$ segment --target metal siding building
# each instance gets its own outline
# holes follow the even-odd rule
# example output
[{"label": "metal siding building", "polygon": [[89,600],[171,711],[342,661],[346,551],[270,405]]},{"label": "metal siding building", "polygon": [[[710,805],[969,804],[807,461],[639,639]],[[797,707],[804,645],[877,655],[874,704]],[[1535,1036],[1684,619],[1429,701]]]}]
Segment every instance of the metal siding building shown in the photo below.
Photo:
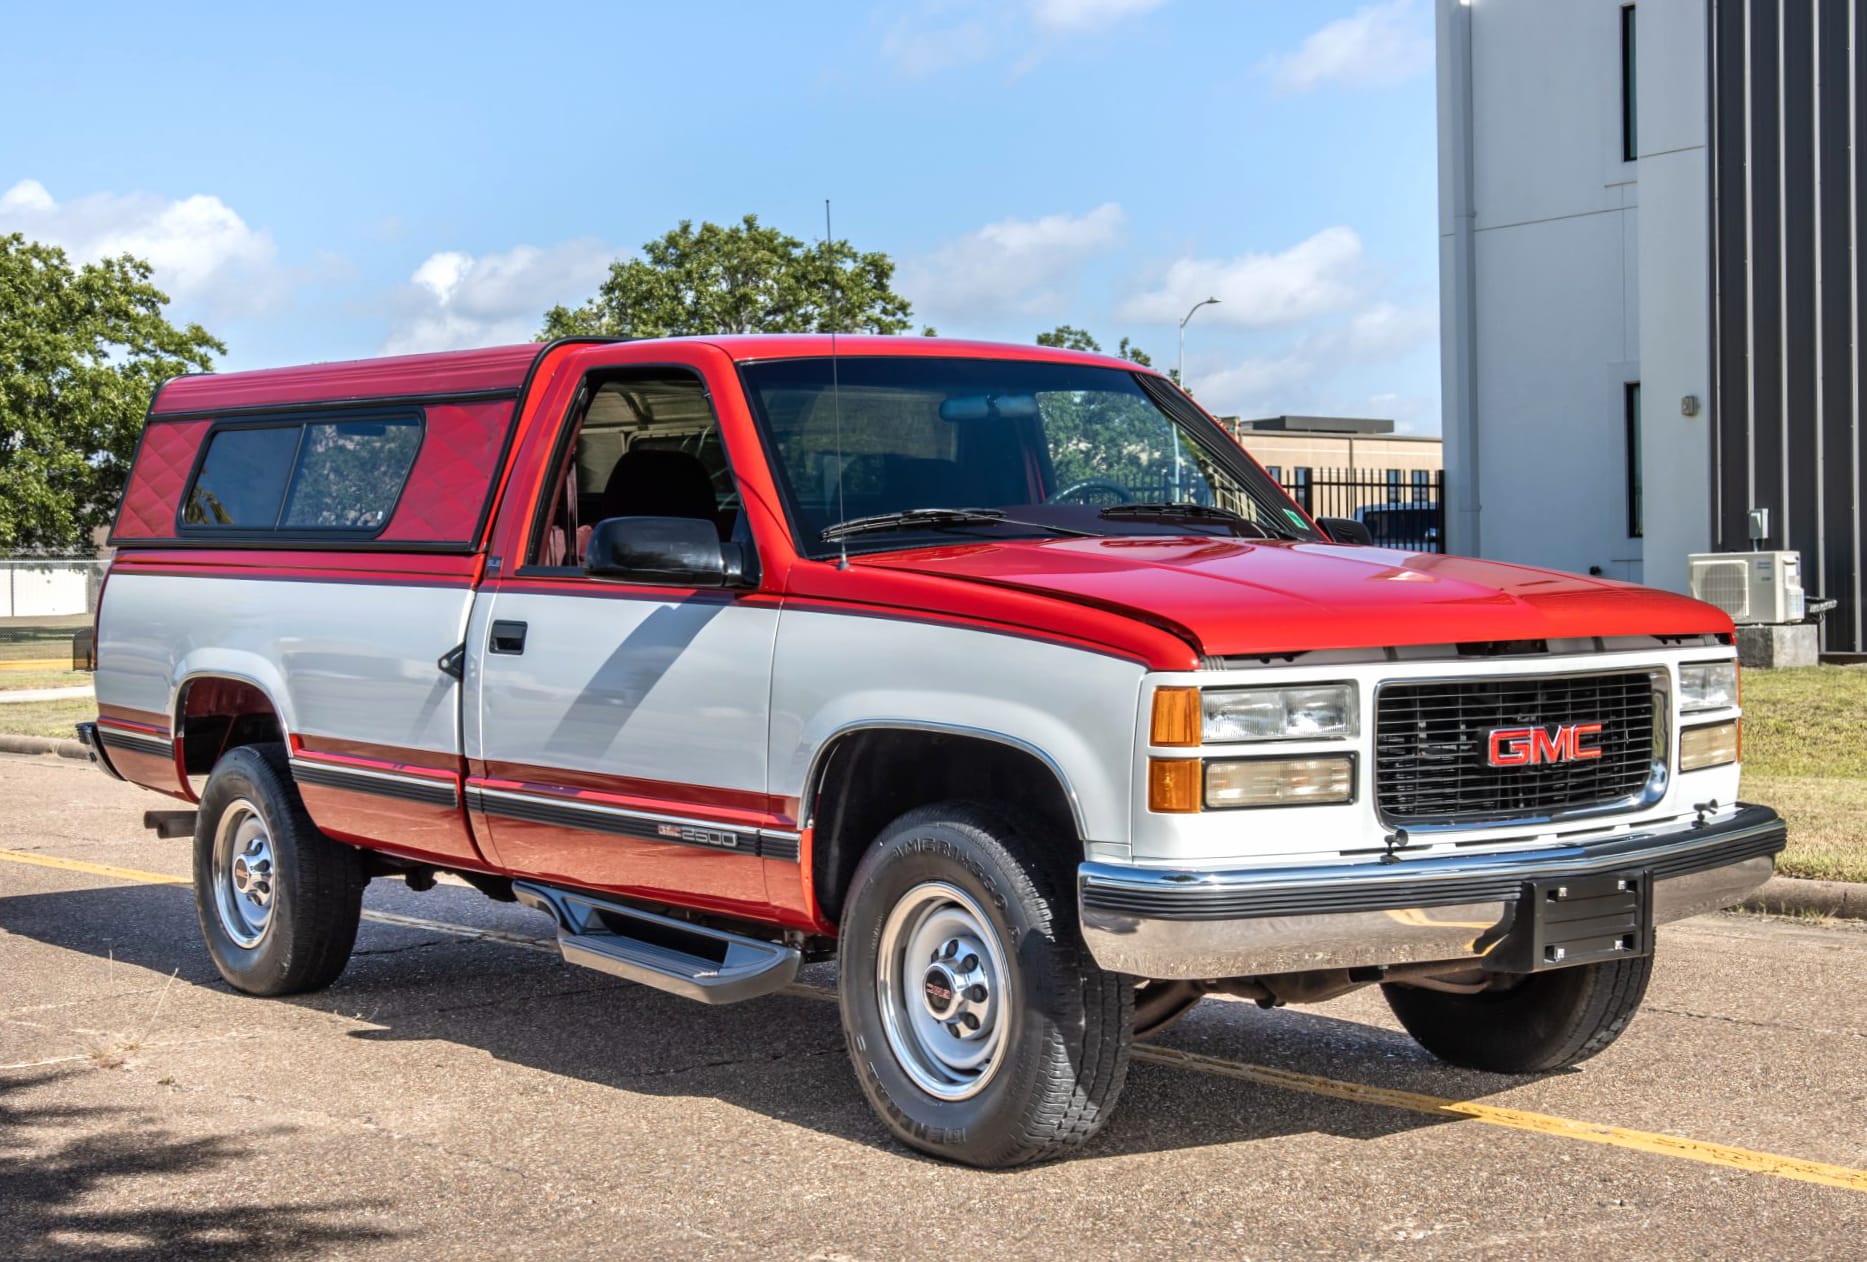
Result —
[{"label": "metal siding building", "polygon": [[1825,626],[1826,648],[1867,652],[1867,608],[1863,608],[1858,349],[1864,261],[1858,248],[1864,0],[1439,0],[1442,340],[1451,549],[1685,589],[1688,552],[1749,549],[1748,510],[1770,510],[1769,547],[1801,550],[1811,593],[1841,601]]}]

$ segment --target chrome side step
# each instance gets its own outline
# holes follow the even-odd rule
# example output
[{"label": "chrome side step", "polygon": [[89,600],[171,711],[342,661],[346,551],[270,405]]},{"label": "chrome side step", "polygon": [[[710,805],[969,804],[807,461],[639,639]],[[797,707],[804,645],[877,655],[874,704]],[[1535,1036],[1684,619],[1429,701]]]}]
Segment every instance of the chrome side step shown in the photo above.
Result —
[{"label": "chrome side step", "polygon": [[730,1003],[770,994],[795,980],[802,956],[795,948],[689,923],[591,895],[531,883],[515,882],[512,890],[519,903],[552,914],[559,924],[559,946],[566,961],[708,1004]]}]

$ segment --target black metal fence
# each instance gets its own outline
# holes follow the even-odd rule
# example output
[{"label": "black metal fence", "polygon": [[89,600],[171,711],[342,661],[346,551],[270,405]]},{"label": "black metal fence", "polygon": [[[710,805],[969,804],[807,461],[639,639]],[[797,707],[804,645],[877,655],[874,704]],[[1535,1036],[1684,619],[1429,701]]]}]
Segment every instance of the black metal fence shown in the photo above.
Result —
[{"label": "black metal fence", "polygon": [[1351,518],[1364,523],[1378,546],[1426,552],[1444,551],[1444,470],[1357,470],[1298,468],[1281,470],[1281,486],[1313,517]]}]

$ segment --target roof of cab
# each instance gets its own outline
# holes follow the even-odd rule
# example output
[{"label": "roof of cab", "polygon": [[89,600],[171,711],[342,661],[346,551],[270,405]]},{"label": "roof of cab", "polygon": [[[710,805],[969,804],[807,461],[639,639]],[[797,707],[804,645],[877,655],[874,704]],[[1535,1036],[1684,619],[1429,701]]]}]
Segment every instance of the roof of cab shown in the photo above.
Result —
[{"label": "roof of cab", "polygon": [[[528,344],[224,373],[193,374],[172,379],[160,389],[150,412],[157,416],[209,414],[249,408],[399,398],[426,398],[510,394],[521,391],[539,358],[553,344]],[[1141,366],[1105,356],[1044,347],[941,338],[839,334],[834,340],[836,352],[844,356],[911,355],[937,357],[982,357],[1081,363],[1135,370]],[[833,340],[824,334],[755,334],[658,340],[709,343],[738,361],[827,356]]]}]

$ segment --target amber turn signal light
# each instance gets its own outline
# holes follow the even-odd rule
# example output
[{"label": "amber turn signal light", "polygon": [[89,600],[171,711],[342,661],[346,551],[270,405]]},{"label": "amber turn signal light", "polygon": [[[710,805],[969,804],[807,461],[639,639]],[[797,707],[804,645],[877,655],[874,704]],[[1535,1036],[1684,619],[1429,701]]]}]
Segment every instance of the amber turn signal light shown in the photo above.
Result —
[{"label": "amber turn signal light", "polygon": [[1153,693],[1150,733],[1150,743],[1156,746],[1175,747],[1196,747],[1202,743],[1202,720],[1200,691],[1193,687],[1159,687]]},{"label": "amber turn signal light", "polygon": [[1150,811],[1162,813],[1192,813],[1200,810],[1202,763],[1196,759],[1172,759],[1150,758],[1148,765],[1148,802]]}]

